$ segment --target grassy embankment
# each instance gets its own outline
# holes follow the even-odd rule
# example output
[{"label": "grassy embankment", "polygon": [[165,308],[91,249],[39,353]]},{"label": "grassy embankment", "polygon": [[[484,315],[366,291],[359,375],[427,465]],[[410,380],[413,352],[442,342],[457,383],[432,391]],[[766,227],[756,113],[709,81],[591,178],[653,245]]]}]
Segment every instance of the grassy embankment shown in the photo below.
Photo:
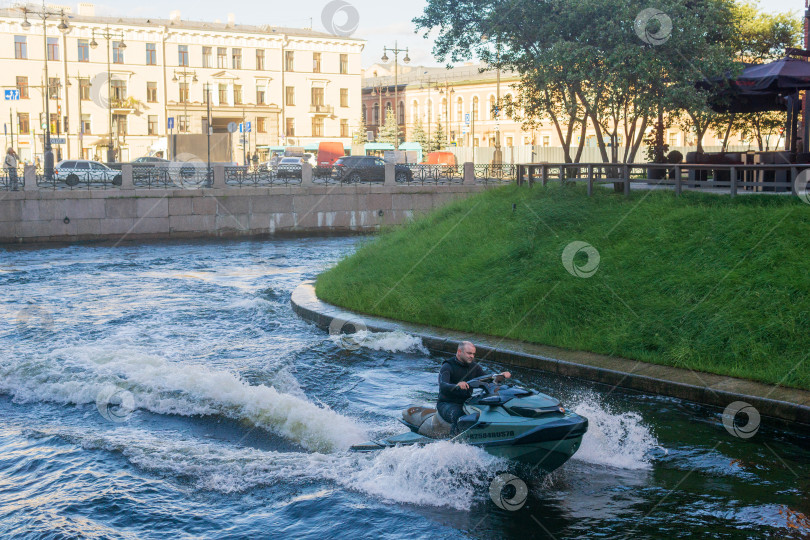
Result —
[{"label": "grassy embankment", "polygon": [[[319,277],[316,290],[320,299],[355,310],[402,320],[587,351],[810,389],[810,206],[793,196],[718,196],[686,192],[679,199],[666,192],[634,192],[630,199],[603,189],[589,200],[581,187],[552,185],[547,188],[506,187],[453,203],[405,227],[387,231]],[[591,278],[573,277],[562,264],[563,250],[573,241],[589,242],[599,253],[600,265]],[[587,254],[579,253],[573,262],[581,268],[587,261]]]}]

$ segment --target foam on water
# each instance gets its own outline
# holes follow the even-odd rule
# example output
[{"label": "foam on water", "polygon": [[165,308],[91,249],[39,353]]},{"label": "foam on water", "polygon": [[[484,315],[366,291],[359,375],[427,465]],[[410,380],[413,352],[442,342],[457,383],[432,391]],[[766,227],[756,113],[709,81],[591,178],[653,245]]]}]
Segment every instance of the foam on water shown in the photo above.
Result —
[{"label": "foam on water", "polygon": [[590,463],[626,469],[646,469],[651,468],[652,451],[661,447],[649,427],[645,425],[641,416],[635,412],[615,413],[594,394],[588,393],[573,398],[571,409],[589,419],[589,427],[580,447],[573,459]]},{"label": "foam on water", "polygon": [[385,332],[372,332],[365,330],[360,330],[355,333],[348,336],[344,335],[330,335],[329,337],[332,342],[338,345],[342,345],[342,340],[348,339],[362,347],[377,351],[400,352],[418,352],[424,354],[429,354],[427,350],[423,345],[421,338],[413,336],[401,331]]},{"label": "foam on water", "polygon": [[42,437],[56,436],[86,449],[99,449],[122,454],[131,463],[141,469],[182,478],[190,478],[198,488],[226,493],[242,492],[255,488],[281,484],[298,486],[327,481],[351,490],[361,492],[382,500],[421,505],[452,507],[461,510],[469,509],[475,500],[486,496],[487,487],[494,476],[505,468],[505,462],[477,448],[444,441],[421,447],[414,446],[388,449],[372,454],[342,452],[333,454],[267,451],[199,440],[177,432],[156,433],[126,426],[104,431],[93,429],[78,432],[62,427],[25,430],[29,436]]},{"label": "foam on water", "polygon": [[[95,403],[100,394],[114,392],[117,387],[132,393],[135,407],[160,414],[195,415],[221,415],[251,423],[274,432],[301,445],[308,450],[326,452],[343,449],[366,439],[365,431],[353,421],[326,407],[316,405],[301,396],[282,392],[267,386],[252,386],[233,373],[201,366],[175,363],[137,349],[106,346],[84,346],[58,349],[32,360],[11,360],[0,367],[0,391],[10,395],[17,401],[48,401],[71,404]],[[284,383],[299,394],[300,390],[288,380]],[[281,379],[289,379],[290,375],[286,374]]]}]

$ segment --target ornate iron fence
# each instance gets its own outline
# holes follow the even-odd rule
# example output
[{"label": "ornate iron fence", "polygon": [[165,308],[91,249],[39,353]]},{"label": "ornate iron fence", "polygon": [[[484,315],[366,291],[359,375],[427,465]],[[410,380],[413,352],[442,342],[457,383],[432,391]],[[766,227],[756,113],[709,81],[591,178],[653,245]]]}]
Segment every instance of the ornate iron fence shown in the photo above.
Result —
[{"label": "ornate iron fence", "polygon": [[495,165],[485,164],[483,165],[474,165],[474,175],[477,182],[487,184],[508,184],[516,181],[517,177],[517,166],[508,164]]},{"label": "ornate iron fence", "polygon": [[235,187],[263,187],[279,185],[299,185],[301,181],[300,169],[297,175],[293,169],[288,170],[274,171],[261,168],[229,167],[225,167],[225,185]]},{"label": "ornate iron fence", "polygon": [[0,172],[0,191],[16,191],[21,190],[25,187],[24,167],[19,167],[15,168],[3,168]]},{"label": "ornate iron fence", "polygon": [[410,185],[417,184],[426,185],[459,184],[463,182],[463,166],[424,164],[408,164],[412,176],[404,181],[400,178],[397,178],[397,183],[402,183]]}]

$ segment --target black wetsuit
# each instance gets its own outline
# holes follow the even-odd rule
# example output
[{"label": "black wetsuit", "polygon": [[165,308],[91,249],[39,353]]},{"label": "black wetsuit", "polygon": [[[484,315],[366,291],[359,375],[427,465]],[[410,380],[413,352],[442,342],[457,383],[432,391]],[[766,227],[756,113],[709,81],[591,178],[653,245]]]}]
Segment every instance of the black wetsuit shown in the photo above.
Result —
[{"label": "black wetsuit", "polygon": [[442,418],[453,425],[453,430],[456,431],[458,419],[464,415],[463,404],[472,394],[472,388],[463,390],[457,386],[457,382],[469,380],[486,375],[478,363],[474,362],[467,364],[462,363],[456,356],[444,361],[439,372],[439,396],[437,402],[437,410]]}]

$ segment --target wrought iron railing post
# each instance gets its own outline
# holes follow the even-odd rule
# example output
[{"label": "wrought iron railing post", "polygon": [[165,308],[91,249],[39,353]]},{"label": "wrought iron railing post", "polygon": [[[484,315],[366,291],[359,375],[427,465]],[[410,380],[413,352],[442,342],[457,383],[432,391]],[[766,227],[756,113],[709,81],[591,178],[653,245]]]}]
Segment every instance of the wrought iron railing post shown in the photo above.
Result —
[{"label": "wrought iron railing post", "polygon": [[623,164],[624,186],[624,194],[629,197],[630,193],[630,166],[627,164]]}]

